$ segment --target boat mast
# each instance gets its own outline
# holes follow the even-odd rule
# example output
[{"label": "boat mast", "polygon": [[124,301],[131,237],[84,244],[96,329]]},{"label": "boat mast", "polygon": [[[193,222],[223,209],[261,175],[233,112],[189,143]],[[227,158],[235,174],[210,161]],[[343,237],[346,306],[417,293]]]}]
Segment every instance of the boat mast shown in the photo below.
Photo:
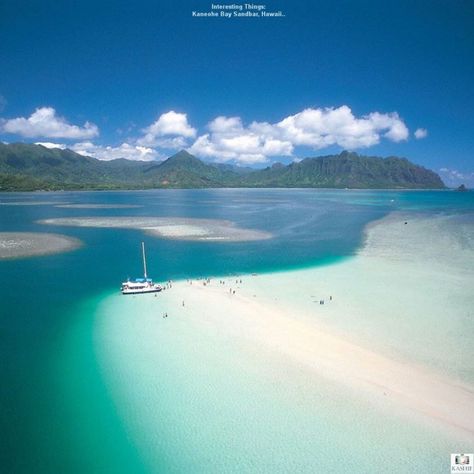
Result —
[{"label": "boat mast", "polygon": [[144,271],[144,275],[145,281],[147,278],[147,270],[146,266],[145,251],[144,242],[142,242],[142,249],[143,261]]}]

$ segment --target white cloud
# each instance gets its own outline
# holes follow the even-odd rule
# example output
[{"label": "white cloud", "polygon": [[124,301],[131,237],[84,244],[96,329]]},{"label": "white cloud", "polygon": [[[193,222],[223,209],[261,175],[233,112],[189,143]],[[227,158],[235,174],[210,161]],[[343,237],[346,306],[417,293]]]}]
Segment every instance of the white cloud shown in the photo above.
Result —
[{"label": "white cloud", "polygon": [[61,149],[65,149],[68,147],[64,144],[60,144],[49,142],[35,142],[36,145],[40,145],[46,148],[51,149],[56,149],[54,148]]},{"label": "white cloud", "polygon": [[415,138],[418,139],[422,139],[426,137],[427,137],[428,133],[427,129],[422,128],[418,128],[414,133]]},{"label": "white cloud", "polygon": [[[57,144],[53,141],[37,142],[47,147],[63,148],[67,147],[79,153],[104,160],[123,158],[135,160],[151,160],[162,157],[170,151],[185,148],[192,153],[203,158],[207,157],[219,162],[233,161],[244,164],[267,163],[270,157],[294,157],[295,147],[306,147],[315,150],[336,146],[351,150],[370,147],[385,139],[397,142],[409,139],[408,127],[396,112],[387,113],[373,112],[356,118],[349,106],[344,105],[336,108],[308,108],[274,123],[255,121],[245,125],[240,117],[219,116],[208,123],[206,132],[198,136],[196,129],[189,124],[187,114],[169,111],[160,115],[156,121],[144,129],[140,138],[128,139],[118,146],[104,146],[95,144],[88,140],[99,133],[96,125],[86,122],[82,127],[70,124],[63,118],[57,116],[54,108],[46,107],[38,109],[28,118],[17,118],[0,121],[0,131],[31,137],[36,136],[71,139],[78,138],[83,141],[70,145]],[[414,136],[418,138],[427,133],[425,129],[418,129]]]},{"label": "white cloud", "polygon": [[127,143],[123,143],[118,147],[96,145],[90,142],[81,142],[67,147],[70,149],[81,155],[88,156],[101,160],[111,160],[121,158],[138,161],[151,161],[161,157],[157,151],[151,148],[142,146],[132,145]]},{"label": "white cloud", "polygon": [[396,112],[385,114],[374,112],[360,118],[356,118],[348,106],[344,105],[338,108],[312,109],[310,108],[284,119],[275,126],[281,131],[282,136],[288,139],[295,145],[305,145],[315,149],[319,149],[334,145],[349,149],[364,148],[372,146],[379,143],[382,136],[396,142],[408,139],[408,129]]},{"label": "white cloud", "polygon": [[150,144],[146,141],[140,140],[142,139],[137,140],[137,144],[141,145],[145,145],[169,150],[174,150],[186,148],[188,144],[187,140],[184,137],[178,136],[176,137],[169,137],[155,138]]},{"label": "white cloud", "polygon": [[35,145],[41,145],[50,149],[69,149],[84,156],[89,156],[97,159],[106,161],[121,158],[138,161],[150,161],[163,157],[156,151],[151,148],[123,143],[117,147],[97,145],[91,142],[81,142],[70,145],[47,142],[36,142]]},{"label": "white cloud", "polygon": [[474,172],[460,172],[457,170],[444,167],[439,169],[439,172],[443,180],[448,187],[455,187],[464,184],[469,188],[474,188]]},{"label": "white cloud", "polygon": [[3,133],[7,133],[19,135],[26,137],[64,138],[69,139],[85,139],[97,136],[99,133],[98,127],[94,124],[86,121],[83,126],[72,125],[67,122],[65,118],[56,115],[55,109],[51,107],[42,107],[37,109],[27,118],[22,117],[4,120],[0,124],[0,129]]},{"label": "white cloud", "polygon": [[224,162],[232,160],[243,163],[249,164],[266,162],[269,156],[291,156],[293,150],[293,146],[289,141],[285,141],[272,137],[266,128],[266,124],[252,123],[248,128],[244,127],[239,117],[227,117],[219,116],[208,124],[209,133],[200,136],[190,148],[189,151],[199,156],[211,157],[220,162]]},{"label": "white cloud", "polygon": [[210,157],[223,162],[231,160],[247,164],[265,162],[271,156],[292,156],[295,146],[306,146],[316,150],[335,145],[348,149],[365,148],[378,144],[383,137],[395,142],[408,140],[409,132],[405,124],[396,112],[388,113],[373,112],[360,118],[355,117],[348,106],[344,105],[338,108],[309,108],[273,124],[266,122],[253,122],[248,126],[244,126],[240,118],[219,116],[208,124],[209,133],[199,136],[189,150],[196,155]]},{"label": "white cloud", "polygon": [[196,129],[189,124],[187,118],[187,114],[170,111],[162,114],[154,123],[142,130],[144,135],[137,140],[137,144],[148,146],[158,146],[164,148],[181,148],[186,145],[186,139],[196,137]]},{"label": "white cloud", "polygon": [[50,149],[69,149],[84,156],[87,156],[106,161],[122,158],[138,161],[151,161],[159,158],[163,158],[157,151],[147,147],[132,145],[127,143],[123,143],[117,147],[97,145],[91,142],[81,142],[70,145],[48,142],[36,142],[35,145],[41,145]]}]

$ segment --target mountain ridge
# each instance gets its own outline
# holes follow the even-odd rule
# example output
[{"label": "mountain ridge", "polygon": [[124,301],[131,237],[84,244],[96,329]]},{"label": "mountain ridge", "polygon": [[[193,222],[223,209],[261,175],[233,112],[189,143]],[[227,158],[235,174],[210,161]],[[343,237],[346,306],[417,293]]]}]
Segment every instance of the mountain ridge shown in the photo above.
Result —
[{"label": "mountain ridge", "polygon": [[160,162],[148,162],[127,160],[122,158],[109,161],[103,161],[78,154],[68,149],[52,149],[39,145],[17,143],[11,144],[0,143],[0,191],[58,190],[63,189],[136,189],[165,188],[271,187],[398,189],[444,189],[445,185],[436,173],[413,163],[405,158],[366,156],[352,152],[344,151],[339,154],[305,158],[287,165],[277,163],[262,169],[245,168],[227,164],[207,163],[183,150]]}]

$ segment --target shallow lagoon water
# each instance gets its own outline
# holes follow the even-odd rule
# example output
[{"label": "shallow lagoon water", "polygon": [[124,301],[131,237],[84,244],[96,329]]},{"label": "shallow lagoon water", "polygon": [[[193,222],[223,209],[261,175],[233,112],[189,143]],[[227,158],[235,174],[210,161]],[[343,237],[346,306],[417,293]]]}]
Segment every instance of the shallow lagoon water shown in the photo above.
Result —
[{"label": "shallow lagoon water", "polygon": [[[396,405],[387,407],[387,400],[360,398],[342,386],[308,371],[288,359],[254,348],[253,344],[237,341],[218,329],[177,313],[175,307],[160,307],[152,297],[125,301],[118,296],[109,296],[97,310],[95,328],[98,358],[111,393],[115,394],[118,410],[138,448],[141,456],[150,472],[303,472],[341,472],[341,462],[349,472],[364,473],[376,464],[378,472],[396,473],[415,472],[441,472],[447,454],[458,446],[449,436],[445,436],[398,413]],[[160,316],[164,309],[170,313],[166,322]],[[136,321],[130,314],[140,315],[140,322]]]},{"label": "shallow lagoon water", "polygon": [[[23,193],[12,195],[0,194],[0,202],[16,202],[16,206],[0,206],[1,231],[56,232],[79,238],[86,246],[72,253],[21,260],[0,262],[2,307],[0,314],[2,378],[0,393],[2,431],[6,433],[1,448],[1,464],[9,472],[185,472],[186,465],[177,463],[173,449],[148,454],[139,440],[145,431],[130,431],[130,419],[140,421],[139,413],[124,413],[98,359],[97,350],[105,350],[107,346],[97,345],[97,310],[104,297],[116,292],[122,279],[141,273],[139,241],[146,240],[150,274],[159,280],[281,270],[327,264],[349,258],[363,242],[363,229],[366,224],[394,210],[455,213],[465,216],[474,210],[473,193],[426,192],[291,190],[177,190],[172,191],[55,193],[47,194]],[[47,227],[35,222],[39,219],[92,216],[126,216],[132,213],[137,216],[190,217],[208,219],[228,219],[243,227],[270,232],[277,237],[265,241],[237,243],[184,242],[151,238],[136,230]],[[257,369],[251,381],[256,390],[241,394],[243,398],[261,396],[250,412],[261,415],[260,424],[250,426],[263,436],[262,424],[268,420],[276,431],[279,426],[292,429],[282,410],[275,419],[269,406],[294,407],[295,400],[266,395],[270,382],[261,379]],[[170,412],[160,434],[187,452],[183,460],[198,450],[205,460],[204,441],[212,439],[212,424],[199,430],[197,411],[190,427],[190,435],[182,439],[171,436],[169,431],[182,418]],[[294,447],[294,453],[309,454],[312,449],[320,450],[321,459],[338,454],[327,446],[349,446],[350,437],[340,433],[341,444],[336,443],[338,421],[321,412],[323,433],[330,433],[328,444],[305,444]],[[173,352],[167,352],[157,373],[161,375],[158,389],[171,386],[163,406],[173,406],[177,391],[192,389],[173,371],[186,365],[173,365]],[[270,451],[260,450],[260,457],[244,457],[248,440],[238,428],[230,444],[240,461],[242,470],[266,471],[260,463],[271,458]],[[366,454],[377,447],[378,437],[369,437],[360,444],[359,454],[350,447],[354,462],[352,472],[367,472]],[[212,400],[227,400],[233,384],[216,368],[208,375],[215,385]],[[428,431],[413,432],[414,446],[426,443],[434,448],[430,452],[446,452],[445,440],[431,439]],[[65,202],[88,205],[101,204],[142,206],[135,208],[61,208],[54,206]],[[321,410],[329,409],[334,400],[329,387],[321,404]],[[267,436],[268,446],[286,439],[279,433]],[[413,460],[417,449],[403,445],[398,452],[405,456],[409,450]],[[198,388],[206,374],[197,372],[194,382]],[[236,457],[229,450],[227,460],[239,467]],[[24,206],[17,204],[36,200],[48,203]],[[204,405],[209,402],[203,391],[198,397]],[[362,427],[354,426],[353,436],[364,431]],[[387,426],[396,426],[398,420],[386,420]],[[192,406],[183,412],[191,420]],[[303,388],[300,397],[313,396]],[[387,472],[408,472],[400,467],[398,471],[387,468]],[[291,456],[291,451],[282,450],[281,456]],[[239,415],[229,410],[224,417]],[[21,280],[22,286],[6,283]]]}]

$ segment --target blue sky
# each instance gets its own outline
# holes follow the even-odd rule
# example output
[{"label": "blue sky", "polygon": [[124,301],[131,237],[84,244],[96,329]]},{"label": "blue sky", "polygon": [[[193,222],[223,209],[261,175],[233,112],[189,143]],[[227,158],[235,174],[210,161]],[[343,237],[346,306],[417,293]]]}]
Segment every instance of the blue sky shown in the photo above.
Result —
[{"label": "blue sky", "polygon": [[350,149],[367,155],[401,155],[441,173],[446,182],[474,181],[474,2],[458,0],[435,1],[268,1],[266,11],[284,11],[284,18],[192,18],[192,11],[209,12],[213,3],[202,0],[164,1],[4,1],[0,2],[0,140],[51,143],[104,159],[122,156],[134,159],[161,159],[184,147],[203,159],[259,166]]}]

